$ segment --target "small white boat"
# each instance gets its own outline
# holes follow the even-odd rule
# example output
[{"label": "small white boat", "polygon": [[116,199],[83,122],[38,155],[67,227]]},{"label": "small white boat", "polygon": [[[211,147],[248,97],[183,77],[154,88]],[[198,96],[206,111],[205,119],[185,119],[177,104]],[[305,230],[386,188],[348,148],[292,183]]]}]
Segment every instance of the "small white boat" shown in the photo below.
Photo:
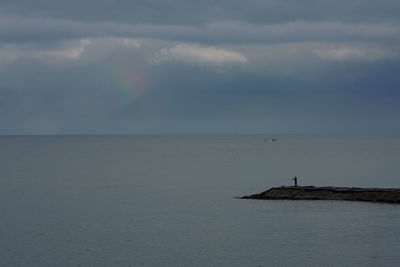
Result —
[{"label": "small white boat", "polygon": [[275,138],[274,138],[266,138],[265,137],[264,142],[274,142],[279,140]]}]

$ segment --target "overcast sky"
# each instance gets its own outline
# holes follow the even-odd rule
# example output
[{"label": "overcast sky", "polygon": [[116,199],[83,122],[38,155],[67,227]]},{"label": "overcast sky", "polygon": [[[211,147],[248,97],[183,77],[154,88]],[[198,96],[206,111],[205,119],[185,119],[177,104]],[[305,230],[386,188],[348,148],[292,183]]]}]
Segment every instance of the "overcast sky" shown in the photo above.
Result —
[{"label": "overcast sky", "polygon": [[220,1],[166,0],[1,0],[0,6],[0,134],[162,134],[213,133],[320,134],[400,134],[400,0],[224,0]]}]

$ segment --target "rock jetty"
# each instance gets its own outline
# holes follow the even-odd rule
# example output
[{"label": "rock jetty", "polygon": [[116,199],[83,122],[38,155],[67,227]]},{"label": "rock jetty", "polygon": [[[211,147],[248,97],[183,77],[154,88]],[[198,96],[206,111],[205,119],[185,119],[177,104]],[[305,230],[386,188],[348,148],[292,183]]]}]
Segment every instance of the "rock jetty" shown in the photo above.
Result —
[{"label": "rock jetty", "polygon": [[367,188],[345,187],[325,187],[303,186],[282,186],[280,187],[275,187],[261,193],[248,196],[239,197],[242,199],[253,199],[276,200],[338,200],[361,201],[388,203],[395,203],[400,204],[400,188],[389,188],[385,189],[377,188]]}]

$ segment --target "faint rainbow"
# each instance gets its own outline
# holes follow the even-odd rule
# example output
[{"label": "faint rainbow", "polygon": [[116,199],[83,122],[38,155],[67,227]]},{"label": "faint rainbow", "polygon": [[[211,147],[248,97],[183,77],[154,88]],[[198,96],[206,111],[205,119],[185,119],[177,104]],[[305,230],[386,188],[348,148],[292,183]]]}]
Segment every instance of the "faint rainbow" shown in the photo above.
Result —
[{"label": "faint rainbow", "polygon": [[119,95],[124,102],[131,102],[135,101],[147,93],[151,89],[147,73],[145,69],[136,67],[116,66],[109,66],[107,70],[107,76],[111,84],[112,89]]}]

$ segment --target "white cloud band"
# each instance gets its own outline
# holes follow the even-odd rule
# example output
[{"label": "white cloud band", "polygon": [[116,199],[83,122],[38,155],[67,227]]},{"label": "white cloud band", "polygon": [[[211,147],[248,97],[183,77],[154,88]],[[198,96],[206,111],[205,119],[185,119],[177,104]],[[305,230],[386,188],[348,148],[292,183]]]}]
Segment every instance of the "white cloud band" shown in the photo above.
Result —
[{"label": "white cloud band", "polygon": [[211,64],[234,63],[243,63],[248,62],[248,59],[242,54],[224,49],[212,47],[201,46],[194,44],[188,44],[182,43],[174,46],[170,48],[164,48],[159,51],[156,55],[153,60],[154,62],[159,63],[165,61],[179,61],[187,63],[200,64]]},{"label": "white cloud band", "polygon": [[367,62],[367,61],[390,60],[395,60],[400,58],[400,54],[397,50],[391,49],[387,47],[373,46],[365,46],[347,45],[345,46],[339,46],[331,48],[315,50],[316,55],[320,58],[325,60],[340,61],[362,61]]}]

